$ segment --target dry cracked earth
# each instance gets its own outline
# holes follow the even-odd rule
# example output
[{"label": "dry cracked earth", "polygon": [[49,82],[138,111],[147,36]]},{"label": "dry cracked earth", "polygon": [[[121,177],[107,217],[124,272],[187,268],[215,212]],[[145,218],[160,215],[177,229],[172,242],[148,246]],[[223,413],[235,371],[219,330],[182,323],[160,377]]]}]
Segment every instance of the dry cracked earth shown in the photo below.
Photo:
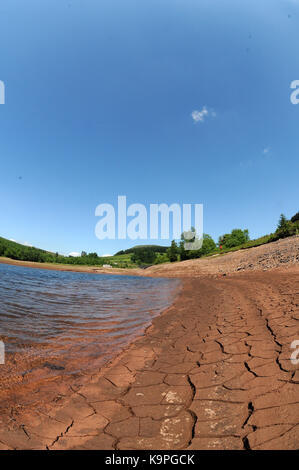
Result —
[{"label": "dry cracked earth", "polygon": [[245,449],[299,449],[299,367],[290,362],[292,340],[299,340],[299,281],[298,272],[284,272],[244,273],[220,278],[186,279],[181,292],[172,306],[156,319],[143,337],[136,341],[105,370],[100,374],[86,378],[85,384],[67,383],[58,391],[53,387],[48,399],[41,402],[34,398],[21,406],[18,400],[13,401],[0,409],[0,449]]}]

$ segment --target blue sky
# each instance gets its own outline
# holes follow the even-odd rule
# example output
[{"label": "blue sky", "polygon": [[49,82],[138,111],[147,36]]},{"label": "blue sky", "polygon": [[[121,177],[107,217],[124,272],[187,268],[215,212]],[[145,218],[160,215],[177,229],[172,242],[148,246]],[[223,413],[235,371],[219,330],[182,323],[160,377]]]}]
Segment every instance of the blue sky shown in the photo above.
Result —
[{"label": "blue sky", "polygon": [[299,106],[290,103],[290,83],[299,78],[299,0],[255,0],[65,0],[2,0],[0,6],[0,78],[6,85],[6,104],[0,106],[0,148],[1,170],[0,201],[0,235],[60,253],[95,251],[103,255],[134,245],[132,240],[97,240],[94,231],[96,223],[95,208],[100,203],[116,204],[118,195],[126,195],[129,203],[204,203],[204,231],[216,238],[236,227],[248,228],[252,238],[274,231],[280,212],[290,217],[298,211]]}]

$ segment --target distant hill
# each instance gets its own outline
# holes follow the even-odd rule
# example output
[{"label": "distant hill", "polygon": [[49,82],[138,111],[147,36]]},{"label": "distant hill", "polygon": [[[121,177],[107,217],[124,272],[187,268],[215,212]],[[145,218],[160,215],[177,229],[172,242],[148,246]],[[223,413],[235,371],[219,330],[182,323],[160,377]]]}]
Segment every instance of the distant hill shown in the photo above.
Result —
[{"label": "distant hill", "polygon": [[126,250],[122,250],[116,253],[115,256],[118,256],[124,254],[128,254],[135,253],[141,251],[153,251],[157,253],[166,253],[168,248],[167,246],[155,245],[137,245]]},{"label": "distant hill", "polygon": [[0,256],[7,257],[13,259],[27,261],[50,262],[56,257],[55,253],[29,246],[25,245],[0,237]]},{"label": "distant hill", "polygon": [[59,255],[58,253],[51,252],[41,249],[25,245],[0,237],[0,256],[16,260],[25,261],[45,263],[67,264],[76,265],[82,265],[101,266],[105,264],[110,264],[114,267],[128,268],[137,266],[131,260],[131,256],[130,254],[118,256],[104,257],[100,257],[95,253],[81,253],[84,255],[76,257]]}]

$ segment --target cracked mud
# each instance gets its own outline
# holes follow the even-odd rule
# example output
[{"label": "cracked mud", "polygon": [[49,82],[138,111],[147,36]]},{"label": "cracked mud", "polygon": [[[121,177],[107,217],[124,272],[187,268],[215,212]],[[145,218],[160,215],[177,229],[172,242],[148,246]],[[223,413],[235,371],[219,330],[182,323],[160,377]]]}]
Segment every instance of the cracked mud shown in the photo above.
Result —
[{"label": "cracked mud", "polygon": [[83,382],[66,381],[59,386],[50,380],[41,400],[38,389],[24,400],[14,397],[0,407],[0,449],[245,449],[299,449],[299,366],[292,365],[290,358],[290,343],[299,336],[299,291],[298,272],[272,272],[238,274],[219,279],[208,277],[185,279],[183,289],[173,305],[155,319],[145,335],[136,341],[109,366],[98,374],[87,376]]}]

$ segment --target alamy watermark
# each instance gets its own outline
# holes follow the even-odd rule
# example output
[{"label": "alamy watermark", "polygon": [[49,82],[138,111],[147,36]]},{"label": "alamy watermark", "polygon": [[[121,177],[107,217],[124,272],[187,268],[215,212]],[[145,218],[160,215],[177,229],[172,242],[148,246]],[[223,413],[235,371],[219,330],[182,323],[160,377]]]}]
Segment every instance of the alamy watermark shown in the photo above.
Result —
[{"label": "alamy watermark", "polygon": [[101,218],[97,223],[95,229],[95,233],[98,239],[119,239],[123,240],[128,238],[133,240],[140,239],[148,239],[153,240],[162,239],[166,240],[175,239],[180,239],[183,233],[184,244],[185,250],[197,250],[202,247],[203,237],[203,204],[182,204],[174,203],[168,206],[166,203],[156,204],[149,204],[149,211],[144,204],[136,203],[132,204],[127,207],[127,200],[126,196],[118,196],[117,209],[110,203],[99,204],[96,208],[95,215]]},{"label": "alamy watermark", "polygon": [[5,363],[5,345],[3,341],[0,341],[0,365]]},{"label": "alamy watermark", "polygon": [[294,365],[298,365],[299,363],[299,340],[294,340],[291,344],[290,348],[295,350],[293,352],[291,355],[290,359],[292,364]]},{"label": "alamy watermark", "polygon": [[0,80],[0,104],[5,104],[5,86],[4,82]]},{"label": "alamy watermark", "polygon": [[291,94],[290,96],[290,100],[292,104],[296,105],[299,104],[299,80],[295,80],[291,82],[290,88],[294,90]]}]

